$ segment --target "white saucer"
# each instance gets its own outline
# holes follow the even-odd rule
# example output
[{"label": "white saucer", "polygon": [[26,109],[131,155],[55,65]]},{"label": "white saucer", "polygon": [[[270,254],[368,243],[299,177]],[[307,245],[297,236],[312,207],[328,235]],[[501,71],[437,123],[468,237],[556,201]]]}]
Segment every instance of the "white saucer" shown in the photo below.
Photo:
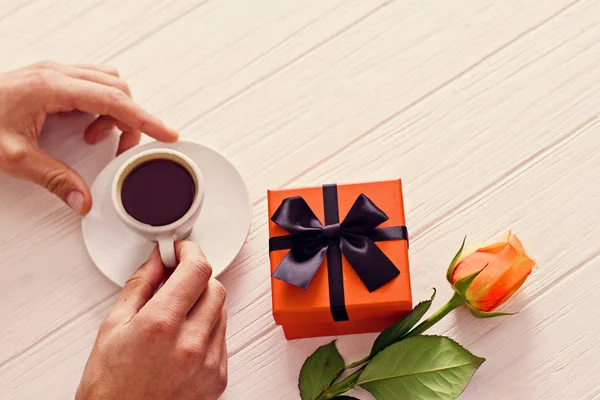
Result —
[{"label": "white saucer", "polygon": [[145,239],[128,229],[115,212],[111,199],[111,183],[114,175],[125,160],[136,154],[148,149],[159,148],[167,148],[177,150],[192,158],[199,167],[205,179],[205,198],[199,217],[191,234],[187,239],[196,242],[201,246],[213,268],[213,276],[218,276],[231,264],[241,249],[247,237],[251,221],[251,206],[247,188],[239,172],[224,156],[212,149],[196,143],[181,141],[170,144],[155,142],[135,147],[122,154],[110,162],[98,175],[91,188],[93,199],[92,211],[82,219],[82,231],[85,244],[91,258],[100,271],[111,281],[122,287],[132,274],[147,258],[155,244]]}]

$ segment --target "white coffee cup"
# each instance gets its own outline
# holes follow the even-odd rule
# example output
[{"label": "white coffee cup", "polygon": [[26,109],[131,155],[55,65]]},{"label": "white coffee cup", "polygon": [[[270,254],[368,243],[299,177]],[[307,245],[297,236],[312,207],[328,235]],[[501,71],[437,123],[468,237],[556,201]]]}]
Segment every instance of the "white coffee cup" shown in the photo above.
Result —
[{"label": "white coffee cup", "polygon": [[[132,230],[149,240],[157,242],[159,246],[160,255],[163,263],[166,267],[173,268],[178,264],[174,244],[176,240],[183,239],[189,235],[199,215],[204,196],[204,182],[202,174],[197,165],[185,154],[169,149],[158,148],[145,151],[138,154],[127,160],[116,173],[112,185],[112,199],[115,210],[124,223]],[[139,166],[149,161],[158,159],[167,160],[177,163],[188,171],[194,181],[195,187],[195,197],[188,211],[179,219],[166,225],[158,226],[149,225],[139,221],[127,213],[121,199],[121,192],[123,183],[128,175]]]}]

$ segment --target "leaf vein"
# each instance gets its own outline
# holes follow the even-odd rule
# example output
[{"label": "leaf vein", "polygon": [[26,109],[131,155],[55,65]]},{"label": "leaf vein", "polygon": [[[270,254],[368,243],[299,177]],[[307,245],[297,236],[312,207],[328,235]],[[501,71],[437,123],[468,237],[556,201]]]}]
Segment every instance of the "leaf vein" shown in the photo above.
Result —
[{"label": "leaf vein", "polygon": [[439,372],[472,365],[468,361],[467,363],[458,365],[451,366],[443,368],[436,369],[430,370],[426,370],[403,374],[395,375],[391,375],[379,378],[371,379],[364,381],[360,381],[356,384],[361,385],[368,383],[375,382],[388,379],[399,378],[416,375]]}]

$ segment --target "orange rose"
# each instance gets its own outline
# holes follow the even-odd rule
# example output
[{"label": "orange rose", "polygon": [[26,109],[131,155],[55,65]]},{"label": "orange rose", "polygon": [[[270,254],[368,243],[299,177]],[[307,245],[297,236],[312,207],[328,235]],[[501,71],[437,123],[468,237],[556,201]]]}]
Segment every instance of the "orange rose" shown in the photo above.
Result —
[{"label": "orange rose", "polygon": [[481,248],[459,261],[452,273],[452,283],[455,284],[459,281],[475,273],[480,272],[466,290],[464,296],[470,307],[478,311],[488,312],[494,310],[512,296],[524,282],[536,264],[534,260],[528,257],[519,239],[510,231],[507,241],[498,243]]},{"label": "orange rose", "polygon": [[[511,297],[523,284],[535,266],[535,261],[528,257],[519,239],[509,231],[507,241],[481,247],[473,252],[464,251],[466,238],[450,263],[446,272],[446,279],[453,287],[453,295],[442,307],[421,322],[433,302],[436,293],[435,288],[431,298],[416,305],[410,313],[394,325],[383,331],[377,338],[369,355],[359,361],[345,366],[333,342],[318,349],[303,365],[300,377],[300,390],[314,380],[314,372],[307,373],[309,365],[316,366],[316,360],[323,365],[332,360],[340,364],[342,368],[331,372],[333,379],[328,376],[318,381],[317,389],[322,390],[323,382],[328,385],[316,399],[351,398],[339,395],[359,385],[373,393],[378,393],[380,383],[388,393],[394,392],[388,388],[402,386],[404,394],[410,398],[413,394],[420,398],[419,393],[424,393],[418,384],[404,385],[397,377],[407,377],[406,366],[425,353],[417,353],[408,357],[408,348],[413,348],[415,341],[401,348],[403,340],[434,338],[434,336],[420,336],[456,308],[466,306],[475,318],[489,318],[505,316],[511,314],[492,311]],[[455,367],[453,351],[449,346],[437,344],[438,348],[434,351],[433,346],[427,345],[427,355],[438,368],[427,372],[432,373],[439,372],[442,365],[447,362],[449,367]],[[467,351],[468,356],[454,353],[466,361],[461,367],[471,368],[474,372],[485,359],[476,357]],[[464,382],[459,384],[453,382],[448,384],[456,392],[451,395],[445,388],[446,398],[458,396],[471,379],[472,373],[464,379],[460,377],[456,382]],[[405,358],[402,371],[385,371],[388,361],[399,356]],[[358,368],[351,374],[339,381],[335,381],[340,372],[351,368]],[[370,385],[377,382],[374,387],[363,387],[364,381]],[[436,340],[448,339],[438,336]],[[314,398],[311,391],[309,398]],[[417,357],[413,361],[411,356]]]}]

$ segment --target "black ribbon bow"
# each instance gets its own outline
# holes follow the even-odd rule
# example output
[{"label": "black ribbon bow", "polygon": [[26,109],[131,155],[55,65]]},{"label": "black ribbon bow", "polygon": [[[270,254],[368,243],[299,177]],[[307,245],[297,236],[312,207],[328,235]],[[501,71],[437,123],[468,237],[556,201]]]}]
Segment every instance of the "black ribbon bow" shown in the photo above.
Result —
[{"label": "black ribbon bow", "polygon": [[342,261],[342,253],[370,292],[372,292],[396,278],[400,272],[374,242],[392,240],[407,240],[407,231],[405,226],[396,226],[385,228],[375,228],[388,219],[387,215],[380,209],[364,194],[359,195],[343,222],[339,224],[339,217],[336,185],[324,185],[323,190],[325,225],[324,227],[301,196],[286,198],[270,219],[291,234],[290,235],[270,238],[269,245],[270,251],[290,249],[272,275],[275,278],[305,289],[311,281],[323,262],[327,253],[330,302],[330,306],[334,321],[347,321],[348,317],[345,305],[343,284]]}]

